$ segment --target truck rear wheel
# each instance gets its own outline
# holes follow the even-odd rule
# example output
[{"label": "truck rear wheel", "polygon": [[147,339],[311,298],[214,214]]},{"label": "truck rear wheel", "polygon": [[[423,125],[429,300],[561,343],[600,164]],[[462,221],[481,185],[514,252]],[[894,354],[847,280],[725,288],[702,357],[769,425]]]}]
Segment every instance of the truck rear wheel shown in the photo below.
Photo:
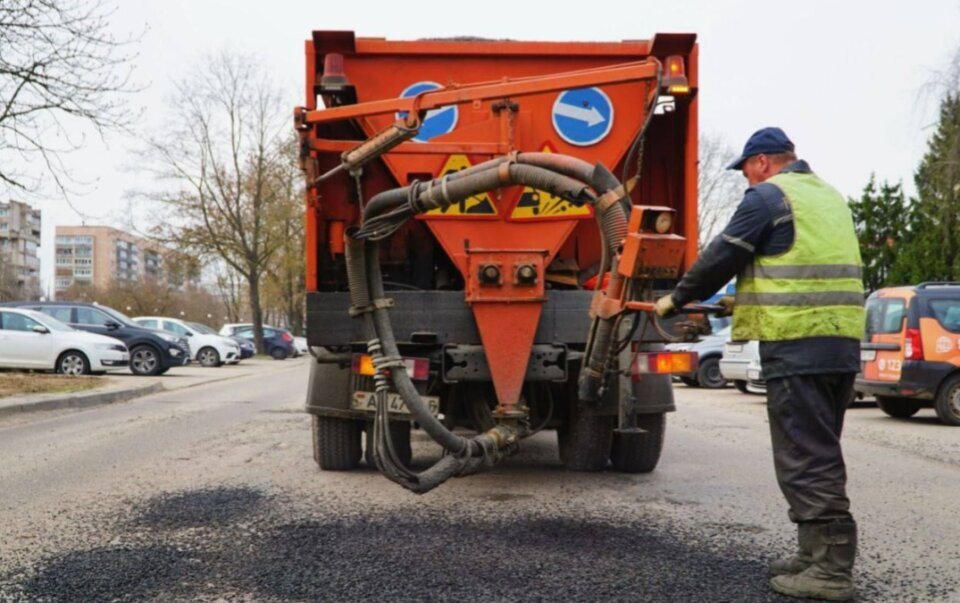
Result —
[{"label": "truck rear wheel", "polygon": [[665,433],[666,413],[655,413],[637,415],[637,425],[645,433],[629,434],[614,432],[611,457],[614,469],[624,473],[647,473],[653,471],[657,465],[661,455]]},{"label": "truck rear wheel", "polygon": [[[411,433],[411,423],[406,421],[390,421],[390,427],[391,437],[394,449],[399,459],[405,466],[409,466],[412,460]],[[372,468],[376,468],[372,455],[373,445],[373,426],[372,422],[368,422],[365,427],[366,433],[366,444],[365,459],[368,466]]]},{"label": "truck rear wheel", "polygon": [[897,418],[909,418],[916,414],[922,407],[922,402],[906,398],[882,396],[876,396],[877,405],[883,412],[889,416]]},{"label": "truck rear wheel", "polygon": [[583,472],[597,472],[605,469],[610,455],[615,417],[599,415],[585,408],[574,396],[570,403],[570,407],[566,418],[558,430],[558,442],[561,462],[567,470]]},{"label": "truck rear wheel", "polygon": [[314,458],[322,470],[331,471],[345,471],[354,469],[358,467],[362,455],[361,444],[362,422],[355,420],[313,415],[312,420],[312,430]]}]

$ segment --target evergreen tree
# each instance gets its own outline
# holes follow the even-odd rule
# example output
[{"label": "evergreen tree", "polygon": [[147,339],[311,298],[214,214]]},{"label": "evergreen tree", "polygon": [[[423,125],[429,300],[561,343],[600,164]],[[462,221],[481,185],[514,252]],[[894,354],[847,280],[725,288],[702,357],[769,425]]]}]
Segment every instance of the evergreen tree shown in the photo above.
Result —
[{"label": "evergreen tree", "polygon": [[859,200],[849,200],[864,267],[863,280],[865,288],[870,292],[890,283],[891,270],[895,262],[905,231],[905,224],[903,218],[905,207],[904,195],[900,183],[894,185],[884,182],[878,187],[875,176],[872,175]]},{"label": "evergreen tree", "polygon": [[951,93],[942,102],[938,127],[928,143],[927,151],[915,174],[917,197],[910,205],[906,218],[907,231],[890,275],[892,281],[907,284],[933,280],[954,281],[960,279],[960,233],[956,232],[960,224],[960,96]]}]

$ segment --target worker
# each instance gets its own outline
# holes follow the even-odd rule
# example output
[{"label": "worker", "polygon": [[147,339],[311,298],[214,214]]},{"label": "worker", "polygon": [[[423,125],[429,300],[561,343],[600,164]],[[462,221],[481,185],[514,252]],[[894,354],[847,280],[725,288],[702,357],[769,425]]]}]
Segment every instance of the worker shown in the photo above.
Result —
[{"label": "worker", "polygon": [[846,492],[846,472],[840,440],[845,410],[853,398],[854,378],[860,367],[859,346],[865,327],[860,253],[850,210],[842,194],[813,173],[807,162],[797,159],[793,143],[781,129],[769,126],[752,134],[740,155],[727,169],[741,170],[750,185],[725,230],[709,244],[672,293],[656,301],[656,312],[664,318],[691,301],[706,299],[737,275],[736,296],[720,300],[733,317],[733,340],[759,340],[762,371],[767,387],[767,405],[776,477],[789,506],[789,517],[798,527],[798,549],[795,555],[771,563],[771,586],[777,592],[796,597],[846,601],[855,596],[852,572],[857,544],[857,528]]}]

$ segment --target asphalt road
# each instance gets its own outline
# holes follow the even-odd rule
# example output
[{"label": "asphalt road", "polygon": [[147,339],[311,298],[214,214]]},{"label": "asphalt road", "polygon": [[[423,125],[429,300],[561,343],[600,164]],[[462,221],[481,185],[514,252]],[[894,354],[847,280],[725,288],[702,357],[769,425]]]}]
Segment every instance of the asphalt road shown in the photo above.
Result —
[{"label": "asphalt road", "polygon": [[[368,469],[347,473],[319,473],[311,459],[308,417],[301,412],[307,361],[289,361],[268,372],[156,395],[129,403],[0,423],[0,601],[59,603],[129,601],[173,602],[440,601],[583,601],[718,602],[791,601],[767,592],[766,560],[789,550],[794,536],[774,480],[762,399],[735,392],[677,388],[678,411],[669,419],[665,452],[657,472],[642,476],[565,473],[557,463],[554,433],[543,433],[526,442],[521,453],[492,472],[453,481],[424,496],[411,495]],[[913,422],[888,419],[872,406],[851,409],[845,439],[854,511],[860,521],[862,548],[857,570],[862,601],[960,601],[960,429],[941,426],[926,411]],[[436,458],[437,450],[416,433],[415,454],[421,463]]]}]

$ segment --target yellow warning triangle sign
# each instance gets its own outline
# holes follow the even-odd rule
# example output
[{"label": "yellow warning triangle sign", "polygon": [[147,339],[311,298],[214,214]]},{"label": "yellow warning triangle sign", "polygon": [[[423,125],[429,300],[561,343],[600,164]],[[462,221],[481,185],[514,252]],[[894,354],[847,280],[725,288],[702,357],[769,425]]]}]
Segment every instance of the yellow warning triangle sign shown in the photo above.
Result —
[{"label": "yellow warning triangle sign", "polygon": [[[592,215],[589,206],[577,206],[562,198],[541,190],[530,187],[525,187],[521,194],[519,199],[510,216],[512,220],[555,218],[565,218],[588,217]],[[551,153],[555,151],[548,144],[543,147],[542,152]]]},{"label": "yellow warning triangle sign", "polygon": [[[467,198],[459,203],[453,204],[443,209],[434,209],[426,212],[425,216],[431,217],[440,216],[454,216],[461,217],[481,216],[488,217],[497,215],[496,205],[487,192]],[[455,154],[448,157],[440,172],[439,177],[471,167],[473,165],[465,154]]]}]

